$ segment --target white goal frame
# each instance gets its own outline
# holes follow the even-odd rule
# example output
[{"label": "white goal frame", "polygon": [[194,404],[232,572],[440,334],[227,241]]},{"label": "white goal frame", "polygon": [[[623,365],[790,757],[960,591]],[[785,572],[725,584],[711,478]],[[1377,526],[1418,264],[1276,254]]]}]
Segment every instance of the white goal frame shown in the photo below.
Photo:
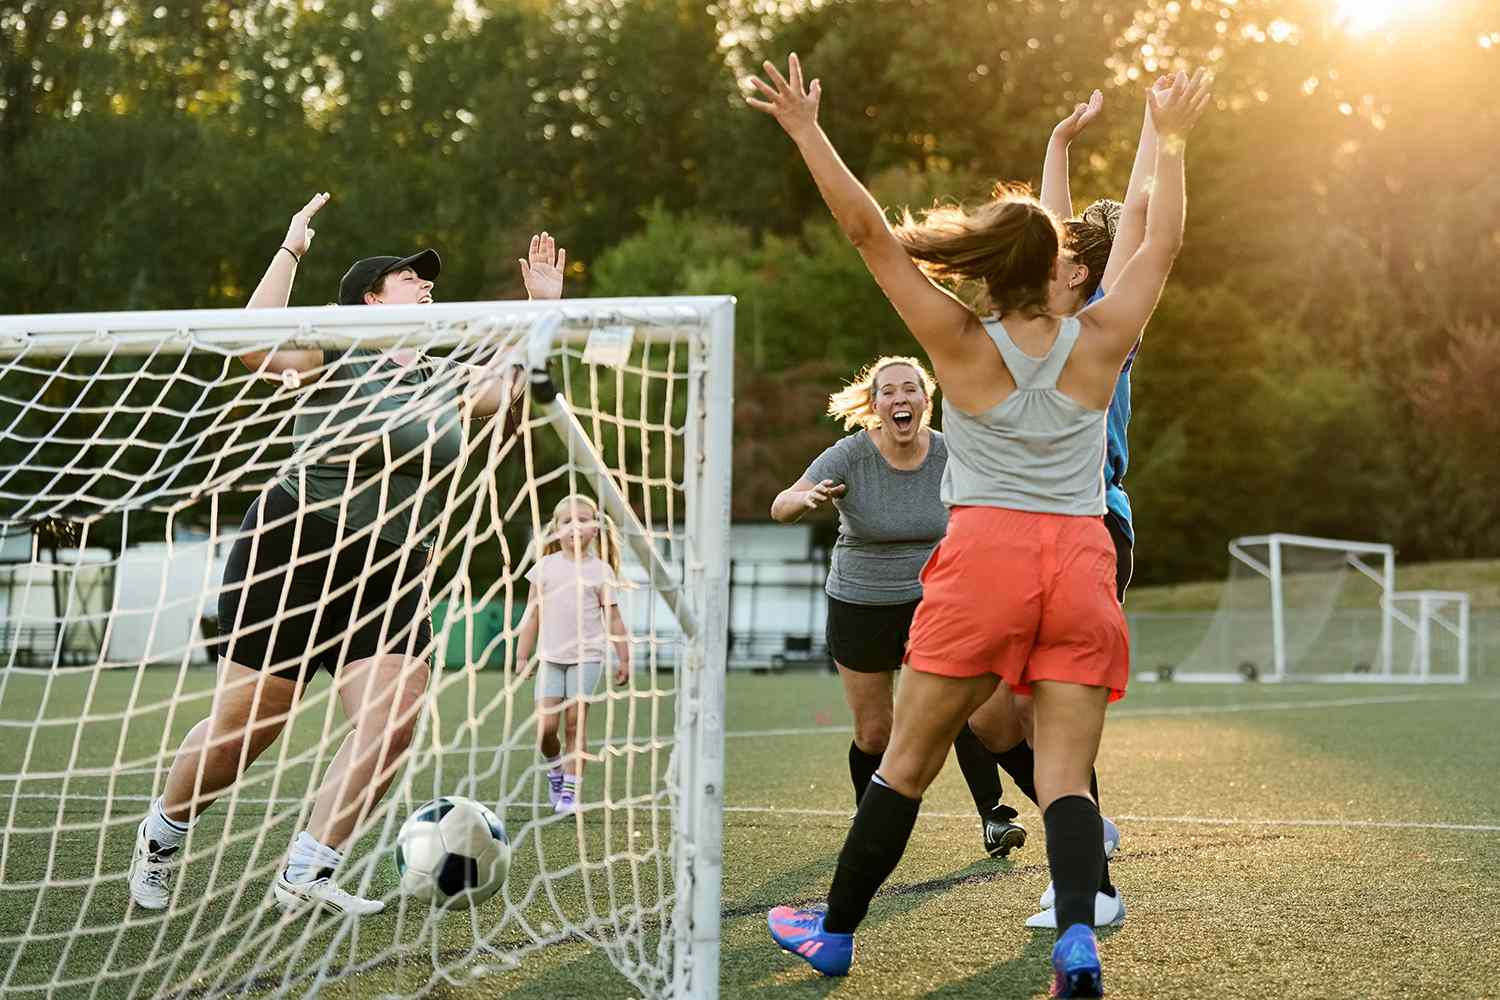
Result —
[{"label": "white goal frame", "polygon": [[[1397,592],[1390,595],[1387,616],[1413,633],[1412,668],[1402,679],[1427,683],[1467,683],[1469,679],[1470,595],[1466,592],[1423,590]],[[1448,633],[1456,643],[1456,671],[1453,675],[1433,674],[1433,634],[1435,629]],[[1405,606],[1414,605],[1414,614],[1408,613]],[[1451,616],[1445,613],[1449,608],[1454,610]]]},{"label": "white goal frame", "polygon": [[[1281,533],[1260,536],[1244,536],[1229,542],[1230,556],[1268,578],[1271,589],[1273,672],[1263,680],[1275,682],[1286,680],[1288,663],[1285,630],[1285,610],[1282,548],[1288,546],[1344,552],[1349,566],[1381,587],[1381,635],[1378,656],[1380,670],[1371,674],[1325,674],[1296,679],[1339,681],[1354,679],[1389,679],[1391,674],[1392,622],[1390,602],[1395,586],[1395,549],[1389,544],[1360,542]],[[1268,564],[1263,564],[1248,553],[1247,547],[1268,547]],[[1362,556],[1379,557],[1379,570],[1368,564]]]},{"label": "white goal frame", "polygon": [[[419,342],[430,348],[464,344],[502,311],[512,326],[518,316],[531,322],[527,353],[532,371],[532,410],[555,429],[586,477],[675,619],[688,653],[676,662],[674,821],[676,899],[671,929],[674,945],[670,997],[718,1000],[723,859],[725,677],[727,653],[734,369],[734,297],[700,296],[384,306],[360,307],[356,331],[350,329],[349,309],[338,310],[338,325],[327,325],[335,307],[82,313],[0,317],[0,361],[22,357],[145,356],[195,350],[228,357],[277,345],[379,348]],[[685,578],[678,579],[652,544],[652,535],[625,500],[566,398],[553,388],[546,363],[554,343],[582,348],[595,330],[633,326],[634,344],[655,343],[673,318],[702,329],[690,345],[685,454],[693,458],[684,468]]]}]

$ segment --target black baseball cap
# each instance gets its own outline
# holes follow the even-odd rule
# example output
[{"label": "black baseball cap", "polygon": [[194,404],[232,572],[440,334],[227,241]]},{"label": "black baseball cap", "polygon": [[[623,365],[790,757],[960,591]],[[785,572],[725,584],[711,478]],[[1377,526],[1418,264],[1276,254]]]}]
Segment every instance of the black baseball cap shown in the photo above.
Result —
[{"label": "black baseball cap", "polygon": [[434,281],[440,275],[442,266],[440,256],[435,250],[425,249],[405,257],[389,256],[379,256],[361,259],[355,262],[341,279],[338,300],[340,305],[358,305],[364,303],[364,294],[384,275],[407,268],[414,270],[423,280]]}]

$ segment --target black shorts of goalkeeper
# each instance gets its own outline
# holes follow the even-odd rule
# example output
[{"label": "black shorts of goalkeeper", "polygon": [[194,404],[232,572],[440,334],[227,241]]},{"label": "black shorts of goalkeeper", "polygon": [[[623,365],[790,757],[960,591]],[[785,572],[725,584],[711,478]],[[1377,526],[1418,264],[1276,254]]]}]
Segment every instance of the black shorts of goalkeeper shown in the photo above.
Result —
[{"label": "black shorts of goalkeeper", "polygon": [[396,655],[425,660],[431,656],[432,636],[425,582],[429,550],[414,546],[396,546],[368,532],[363,537],[342,533],[333,521],[300,509],[296,500],[280,485],[273,485],[252,504],[228,558],[218,602],[220,654],[231,662],[289,680],[305,680],[321,668],[333,675],[341,665],[376,656]]}]

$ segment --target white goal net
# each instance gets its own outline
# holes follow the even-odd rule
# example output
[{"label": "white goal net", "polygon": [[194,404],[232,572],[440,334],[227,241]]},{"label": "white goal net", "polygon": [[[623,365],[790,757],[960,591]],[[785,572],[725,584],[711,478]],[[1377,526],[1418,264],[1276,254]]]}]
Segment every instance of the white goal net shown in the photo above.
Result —
[{"label": "white goal net", "polygon": [[1394,585],[1394,550],[1390,545],[1279,534],[1238,538],[1229,544],[1230,570],[1216,611],[1200,643],[1184,658],[1163,674],[1175,680],[1358,680],[1390,676],[1391,620],[1386,610]]},{"label": "white goal net", "polygon": [[[717,996],[722,828],[723,690],[732,406],[733,300],[688,298],[0,317],[0,993],[7,997],[298,996],[332,987],[341,996],[415,996],[464,983],[500,995],[530,972],[571,962],[598,963],[617,989],[645,996]],[[558,502],[581,494],[617,526],[624,559],[604,585],[620,605],[632,669],[617,685],[610,642],[603,683],[580,696],[589,705],[578,812],[556,814],[538,744],[536,673],[516,656],[531,584]],[[355,732],[337,670],[358,656],[392,654],[428,662],[431,677],[417,694],[415,732],[387,794],[357,824],[336,877],[343,888],[387,905],[367,918],[282,913],[271,893],[293,837],[309,826],[321,780]],[[213,707],[221,653],[256,648],[265,672],[306,680],[281,734],[190,828],[163,910],[132,906],[126,873],[138,825],[164,787],[180,742]],[[424,801],[462,794],[494,808],[512,843],[511,871],[501,892],[478,908],[445,914],[400,893],[392,858],[398,828]],[[314,364],[279,378],[247,369],[240,357],[295,350]],[[233,621],[222,614],[226,589],[239,594]]]}]

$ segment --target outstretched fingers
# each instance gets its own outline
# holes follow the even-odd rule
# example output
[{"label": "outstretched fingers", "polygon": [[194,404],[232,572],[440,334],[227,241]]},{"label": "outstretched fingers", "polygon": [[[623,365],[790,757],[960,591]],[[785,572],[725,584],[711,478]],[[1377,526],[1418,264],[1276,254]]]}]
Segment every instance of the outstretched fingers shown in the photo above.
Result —
[{"label": "outstretched fingers", "polygon": [[763,67],[768,75],[776,86],[775,94],[777,95],[790,89],[790,85],[772,61],[767,60],[763,62]]}]

